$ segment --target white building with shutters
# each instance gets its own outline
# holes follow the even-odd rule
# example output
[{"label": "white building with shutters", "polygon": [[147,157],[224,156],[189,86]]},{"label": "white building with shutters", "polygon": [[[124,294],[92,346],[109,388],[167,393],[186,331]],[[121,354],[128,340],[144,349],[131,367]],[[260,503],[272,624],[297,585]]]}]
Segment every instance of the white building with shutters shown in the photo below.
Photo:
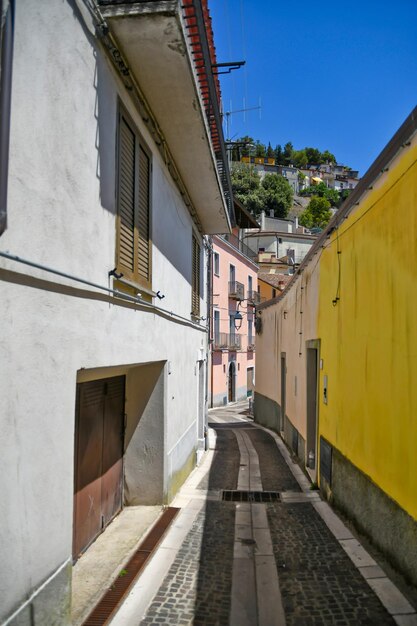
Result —
[{"label": "white building with shutters", "polygon": [[8,184],[7,206],[2,192],[0,216],[0,356],[3,370],[0,379],[2,453],[0,457],[0,477],[3,506],[0,522],[0,623],[70,624],[71,565],[125,505],[168,503],[204,451],[207,392],[207,258],[204,235],[229,232],[234,218],[218,107],[219,87],[211,71],[214,54],[205,0],[144,2],[101,2],[30,0],[16,4],[11,0],[0,5],[15,20],[3,20],[1,70],[2,107],[11,94],[11,118],[2,111],[0,126],[0,175]]}]

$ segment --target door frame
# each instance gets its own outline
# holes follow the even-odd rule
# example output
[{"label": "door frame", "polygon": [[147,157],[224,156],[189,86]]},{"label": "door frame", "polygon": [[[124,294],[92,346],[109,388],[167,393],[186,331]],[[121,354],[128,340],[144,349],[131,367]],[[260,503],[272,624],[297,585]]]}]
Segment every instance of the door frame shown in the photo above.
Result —
[{"label": "door frame", "polygon": [[[320,339],[306,341],[306,439],[305,466],[313,481],[317,481],[319,462],[319,449],[318,445],[319,427],[319,392],[320,370]],[[314,452],[314,466],[310,468],[309,461],[309,453]]]}]

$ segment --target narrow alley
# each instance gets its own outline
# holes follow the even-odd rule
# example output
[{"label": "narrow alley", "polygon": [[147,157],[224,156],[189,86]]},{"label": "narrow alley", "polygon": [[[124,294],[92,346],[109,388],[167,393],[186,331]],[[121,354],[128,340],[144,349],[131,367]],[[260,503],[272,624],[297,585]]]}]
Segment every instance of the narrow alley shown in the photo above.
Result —
[{"label": "narrow alley", "polygon": [[244,402],[209,412],[210,449],[201,465],[191,475],[171,505],[181,509],[154,555],[111,622],[112,626],[171,624],[232,625],[289,625],[338,624],[353,625],[417,624],[417,617],[414,609],[342,522],[314,490],[279,438],[252,423]]}]

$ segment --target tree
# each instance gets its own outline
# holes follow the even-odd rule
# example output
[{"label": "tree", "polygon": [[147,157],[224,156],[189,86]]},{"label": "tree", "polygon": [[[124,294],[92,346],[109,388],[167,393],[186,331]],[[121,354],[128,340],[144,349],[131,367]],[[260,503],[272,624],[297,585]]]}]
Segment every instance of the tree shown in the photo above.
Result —
[{"label": "tree", "polygon": [[299,220],[300,224],[307,228],[311,228],[315,227],[324,228],[329,221],[332,215],[330,208],[330,202],[324,197],[313,196],[308,206],[300,215]]},{"label": "tree", "polygon": [[284,165],[288,165],[291,163],[293,151],[293,145],[291,142],[287,142],[284,147],[283,154],[283,163]]},{"label": "tree", "polygon": [[292,155],[293,159],[293,163],[295,167],[299,168],[303,168],[307,165],[308,161],[307,155],[305,150],[294,150]]},{"label": "tree", "polygon": [[317,148],[307,147],[306,146],[305,150],[309,164],[319,164],[322,162],[321,157],[322,156],[320,151]]},{"label": "tree", "polygon": [[231,170],[231,176],[233,192],[234,196],[254,215],[259,215],[264,206],[263,195],[263,191],[260,185],[260,178],[257,171],[254,167],[239,163],[233,163]]},{"label": "tree", "polygon": [[262,181],[254,167],[243,164],[234,163],[231,169],[231,177],[234,196],[255,216],[259,216],[262,210],[273,213],[274,217],[286,218],[291,207],[293,199],[293,192],[292,188],[286,179],[277,174],[266,174]]},{"label": "tree", "polygon": [[276,162],[277,165],[282,165],[283,163],[283,151],[281,145],[278,144],[275,148],[274,153],[274,155]]},{"label": "tree", "polygon": [[336,157],[331,153],[327,150],[325,150],[322,154],[321,156],[322,160],[321,162],[324,163],[327,161],[336,164],[337,162]]},{"label": "tree", "polygon": [[301,195],[312,196],[324,197],[328,200],[331,206],[337,207],[340,205],[340,201],[339,192],[334,189],[328,188],[324,182],[319,183],[319,184],[312,187],[308,187],[300,193]]},{"label": "tree", "polygon": [[266,148],[264,144],[263,144],[258,140],[256,141],[255,156],[259,158],[264,158],[266,154]]},{"label": "tree", "polygon": [[266,174],[261,183],[264,192],[263,196],[264,208],[267,212],[273,211],[274,217],[282,218],[286,218],[293,201],[293,189],[285,178],[276,174]]},{"label": "tree", "polygon": [[255,141],[252,137],[248,136],[244,136],[236,140],[236,144],[241,144],[241,155],[246,157],[250,156],[250,152],[254,145],[255,145]]},{"label": "tree", "polygon": [[266,156],[269,158],[274,158],[274,150],[273,150],[270,142],[269,141],[266,153]]}]

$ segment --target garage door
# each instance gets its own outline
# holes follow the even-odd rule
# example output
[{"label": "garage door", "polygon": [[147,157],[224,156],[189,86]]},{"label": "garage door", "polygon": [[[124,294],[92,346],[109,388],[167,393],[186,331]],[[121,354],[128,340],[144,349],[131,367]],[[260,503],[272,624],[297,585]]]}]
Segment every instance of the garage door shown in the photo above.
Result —
[{"label": "garage door", "polygon": [[74,512],[73,537],[73,555],[75,560],[100,533],[122,507],[124,417],[125,377],[119,376],[78,384],[77,391],[75,435]]}]

